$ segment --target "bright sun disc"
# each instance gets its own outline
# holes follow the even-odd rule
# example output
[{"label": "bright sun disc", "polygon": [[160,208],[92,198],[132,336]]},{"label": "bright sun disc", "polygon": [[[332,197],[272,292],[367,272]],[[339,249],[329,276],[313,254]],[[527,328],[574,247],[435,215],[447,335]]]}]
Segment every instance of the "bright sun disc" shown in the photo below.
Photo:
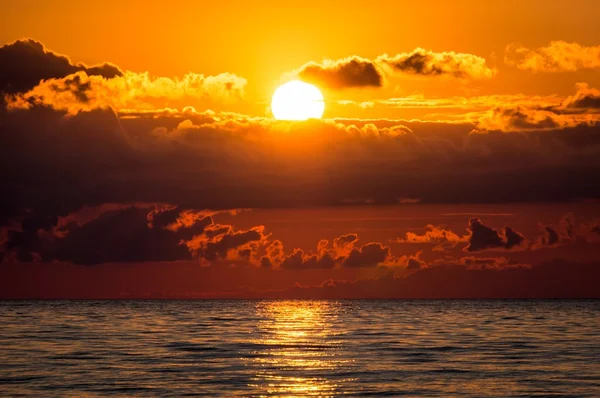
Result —
[{"label": "bright sun disc", "polygon": [[274,117],[279,120],[306,120],[310,118],[321,118],[324,111],[324,98],[318,88],[313,85],[298,80],[294,80],[284,84],[277,88],[272,97],[271,108]]}]

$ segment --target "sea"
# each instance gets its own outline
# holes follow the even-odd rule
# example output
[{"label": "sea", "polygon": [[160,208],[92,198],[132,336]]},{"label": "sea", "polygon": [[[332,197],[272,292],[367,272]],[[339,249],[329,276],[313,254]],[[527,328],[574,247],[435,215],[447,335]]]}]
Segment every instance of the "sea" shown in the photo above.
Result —
[{"label": "sea", "polygon": [[250,300],[124,301],[0,301],[0,396],[61,397],[130,397],[229,396],[234,397],[297,396],[517,397],[600,397],[600,300],[398,300],[394,301],[332,300]]}]

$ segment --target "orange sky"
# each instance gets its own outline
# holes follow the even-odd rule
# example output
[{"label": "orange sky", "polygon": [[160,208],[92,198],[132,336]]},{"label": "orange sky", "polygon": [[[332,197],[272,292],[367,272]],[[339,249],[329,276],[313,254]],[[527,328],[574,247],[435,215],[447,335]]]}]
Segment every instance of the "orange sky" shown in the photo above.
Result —
[{"label": "orange sky", "polygon": [[[600,75],[593,70],[563,73],[530,73],[503,64],[505,48],[509,43],[520,43],[529,48],[544,47],[553,39],[593,46],[600,34],[596,16],[600,13],[600,5],[593,1],[505,1],[492,3],[477,1],[422,1],[416,2],[358,1],[328,2],[307,0],[299,2],[260,1],[256,2],[192,1],[173,1],[162,3],[108,1],[96,4],[71,1],[27,1],[6,3],[0,16],[0,42],[8,42],[26,36],[42,41],[49,48],[68,55],[75,61],[91,64],[110,61],[127,70],[161,76],[180,76],[190,71],[210,75],[229,72],[248,79],[243,104],[230,105],[227,109],[262,116],[272,93],[283,75],[310,61],[319,61],[357,55],[368,58],[411,51],[418,47],[438,52],[449,51],[472,54],[485,58],[489,66],[500,71],[495,78],[475,81],[459,81],[455,79],[394,76],[383,89],[352,90],[326,93],[327,100],[344,99],[362,101],[419,95],[429,98],[499,94],[568,95],[574,92],[575,83],[584,81],[596,88],[600,83]],[[362,117],[421,118],[427,113],[419,110],[376,109],[361,111]],[[332,117],[355,115],[357,110],[328,103],[325,116]]]},{"label": "orange sky", "polygon": [[[86,2],[25,0],[5,2],[0,17],[0,297],[147,297],[157,292],[166,297],[478,297],[599,297],[600,175],[600,2],[592,0],[548,1],[252,1]],[[289,79],[302,79],[320,88],[326,100],[324,118],[295,122],[273,119],[269,106],[274,89]]]}]

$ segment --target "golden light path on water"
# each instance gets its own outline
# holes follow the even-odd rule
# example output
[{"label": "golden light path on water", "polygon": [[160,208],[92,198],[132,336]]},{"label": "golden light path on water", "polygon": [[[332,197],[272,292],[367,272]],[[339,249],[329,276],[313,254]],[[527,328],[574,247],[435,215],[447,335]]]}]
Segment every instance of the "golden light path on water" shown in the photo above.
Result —
[{"label": "golden light path on water", "polygon": [[333,373],[349,361],[340,357],[342,341],[338,338],[343,331],[334,329],[333,325],[338,316],[341,305],[333,301],[272,301],[256,303],[256,314],[263,319],[258,324],[261,338],[253,343],[265,348],[254,360],[253,367],[258,370],[256,374],[257,383],[250,386],[257,389],[263,389],[266,395],[301,396],[311,395],[316,396],[333,396],[345,380],[323,377],[329,372]]},{"label": "golden light path on water", "polygon": [[596,300],[449,300],[367,301],[363,300],[309,301],[248,300],[158,301],[0,301],[0,396],[129,396],[134,397],[225,396],[242,397],[354,396],[464,397],[555,396],[599,397],[600,388],[599,345],[600,301]]}]

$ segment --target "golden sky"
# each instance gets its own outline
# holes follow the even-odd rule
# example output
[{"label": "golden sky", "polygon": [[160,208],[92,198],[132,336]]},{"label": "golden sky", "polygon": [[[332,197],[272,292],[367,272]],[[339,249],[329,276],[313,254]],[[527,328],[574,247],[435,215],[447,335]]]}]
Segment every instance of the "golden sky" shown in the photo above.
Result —
[{"label": "golden sky", "polygon": [[[487,66],[498,71],[492,79],[465,79],[393,75],[382,89],[354,89],[325,93],[327,100],[348,100],[364,102],[414,96],[429,98],[524,94],[529,95],[569,95],[574,93],[575,83],[584,81],[597,88],[600,80],[597,70],[590,69],[556,73],[524,71],[505,63],[506,47],[514,42],[531,49],[544,47],[557,40],[589,46],[597,45],[600,29],[596,17],[600,12],[600,5],[593,1],[505,1],[499,2],[459,1],[450,3],[443,1],[370,1],[308,1],[297,2],[259,1],[211,1],[129,2],[111,1],[85,4],[73,1],[37,1],[7,2],[0,17],[0,42],[9,42],[27,36],[43,42],[48,48],[71,57],[74,61],[92,64],[109,61],[126,70],[160,76],[175,77],[190,72],[212,75],[229,72],[247,79],[244,101],[225,109],[263,116],[273,91],[283,76],[310,61],[335,60],[355,55],[373,60],[383,54],[393,55],[421,48],[435,52],[458,52],[484,58]],[[359,110],[361,117],[419,118],[427,114],[421,110],[374,109]],[[326,117],[354,116],[358,110],[327,103]]]}]

